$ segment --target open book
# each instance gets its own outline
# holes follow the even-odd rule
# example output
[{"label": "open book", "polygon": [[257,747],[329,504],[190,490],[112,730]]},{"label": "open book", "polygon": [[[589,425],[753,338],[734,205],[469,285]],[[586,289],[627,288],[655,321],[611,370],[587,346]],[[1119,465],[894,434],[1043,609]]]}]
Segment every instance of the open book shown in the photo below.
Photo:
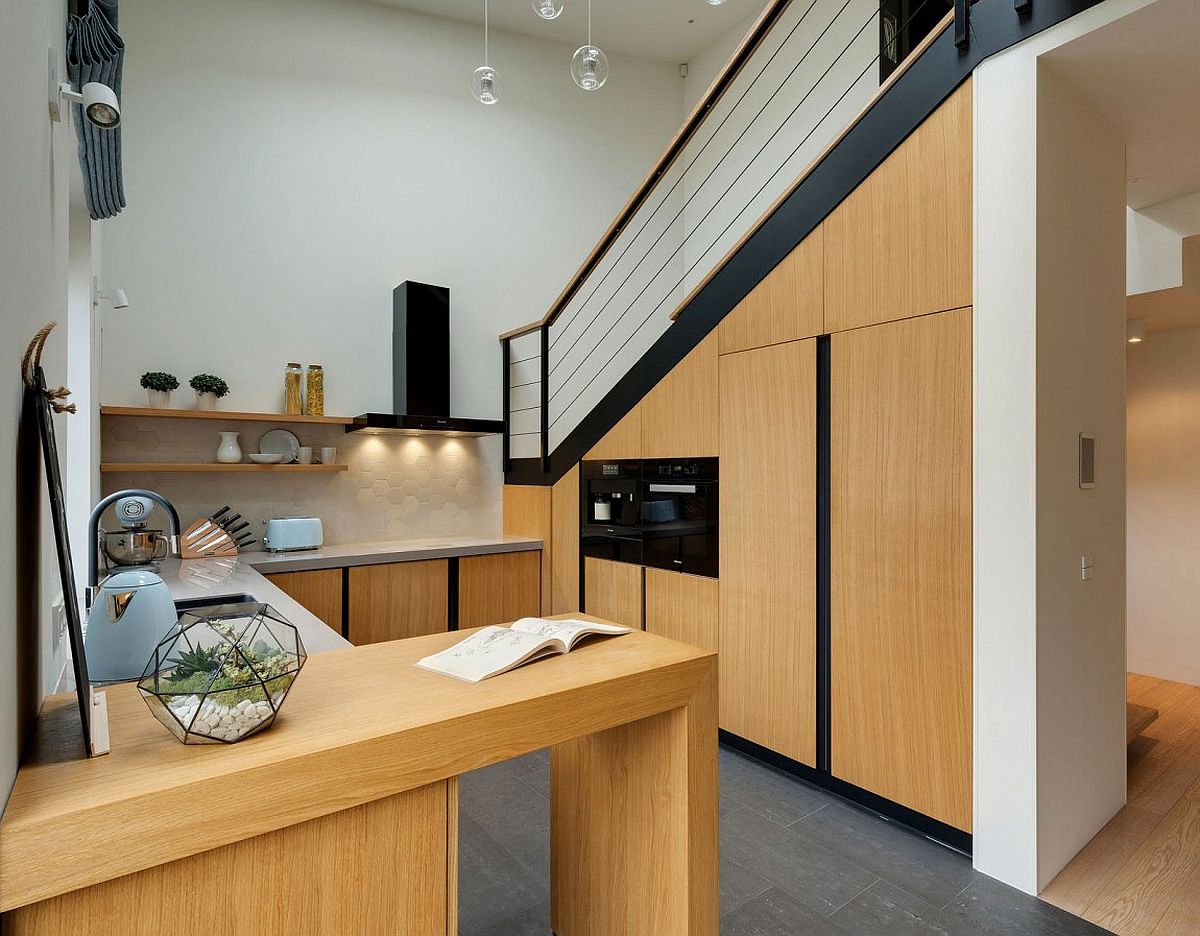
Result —
[{"label": "open book", "polygon": [[591,635],[620,635],[629,633],[631,628],[618,625],[596,623],[573,619],[553,620],[538,618],[522,618],[509,627],[487,626],[446,650],[419,660],[415,665],[420,668],[441,673],[469,682],[476,682],[500,674],[537,659],[570,652],[579,641]]}]

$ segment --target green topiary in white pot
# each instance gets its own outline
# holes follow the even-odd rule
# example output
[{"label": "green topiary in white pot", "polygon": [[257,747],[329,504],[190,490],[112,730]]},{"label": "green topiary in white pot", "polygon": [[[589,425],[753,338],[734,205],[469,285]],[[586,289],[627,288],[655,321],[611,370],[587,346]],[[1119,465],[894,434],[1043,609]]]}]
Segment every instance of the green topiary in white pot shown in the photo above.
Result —
[{"label": "green topiary in white pot", "polygon": [[229,394],[229,386],[225,380],[210,374],[199,374],[192,377],[189,383],[197,395],[197,408],[207,410],[216,409],[217,400]]},{"label": "green topiary in white pot", "polygon": [[140,386],[148,391],[148,405],[152,408],[160,408],[165,409],[170,407],[170,398],[171,392],[179,387],[179,380],[173,375],[166,372],[145,372],[140,379]]}]

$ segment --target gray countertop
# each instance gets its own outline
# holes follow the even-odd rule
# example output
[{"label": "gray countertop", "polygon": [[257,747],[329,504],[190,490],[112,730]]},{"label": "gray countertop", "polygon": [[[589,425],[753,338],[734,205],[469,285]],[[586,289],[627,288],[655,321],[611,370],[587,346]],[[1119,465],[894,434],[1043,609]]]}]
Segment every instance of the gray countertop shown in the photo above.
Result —
[{"label": "gray countertop", "polygon": [[170,558],[163,561],[158,572],[175,600],[209,599],[216,603],[223,597],[248,593],[257,600],[271,605],[298,628],[307,653],[315,653],[352,646],[341,635],[260,574],[242,557],[187,560]]},{"label": "gray countertop", "polygon": [[537,550],[543,547],[543,540],[523,537],[502,535],[490,537],[425,537],[420,539],[324,546],[320,549],[281,553],[259,552],[241,553],[240,560],[260,572],[267,574],[354,566]]}]

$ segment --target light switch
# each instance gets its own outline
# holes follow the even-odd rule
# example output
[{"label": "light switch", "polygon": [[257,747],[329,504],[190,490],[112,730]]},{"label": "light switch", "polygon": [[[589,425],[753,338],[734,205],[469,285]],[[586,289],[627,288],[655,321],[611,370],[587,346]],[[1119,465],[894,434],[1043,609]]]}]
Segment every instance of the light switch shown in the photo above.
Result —
[{"label": "light switch", "polygon": [[1094,575],[1094,564],[1093,557],[1089,555],[1085,555],[1081,557],[1080,566],[1080,570],[1081,580],[1086,581],[1092,579]]}]

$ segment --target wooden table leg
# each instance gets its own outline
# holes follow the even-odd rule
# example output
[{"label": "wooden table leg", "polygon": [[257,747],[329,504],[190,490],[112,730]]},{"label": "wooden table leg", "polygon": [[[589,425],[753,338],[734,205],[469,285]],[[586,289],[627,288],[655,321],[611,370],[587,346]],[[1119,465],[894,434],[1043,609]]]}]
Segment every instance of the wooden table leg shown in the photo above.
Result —
[{"label": "wooden table leg", "polygon": [[556,936],[716,936],[718,930],[717,679],[715,662],[685,707],[556,746],[551,759],[551,922]]}]

